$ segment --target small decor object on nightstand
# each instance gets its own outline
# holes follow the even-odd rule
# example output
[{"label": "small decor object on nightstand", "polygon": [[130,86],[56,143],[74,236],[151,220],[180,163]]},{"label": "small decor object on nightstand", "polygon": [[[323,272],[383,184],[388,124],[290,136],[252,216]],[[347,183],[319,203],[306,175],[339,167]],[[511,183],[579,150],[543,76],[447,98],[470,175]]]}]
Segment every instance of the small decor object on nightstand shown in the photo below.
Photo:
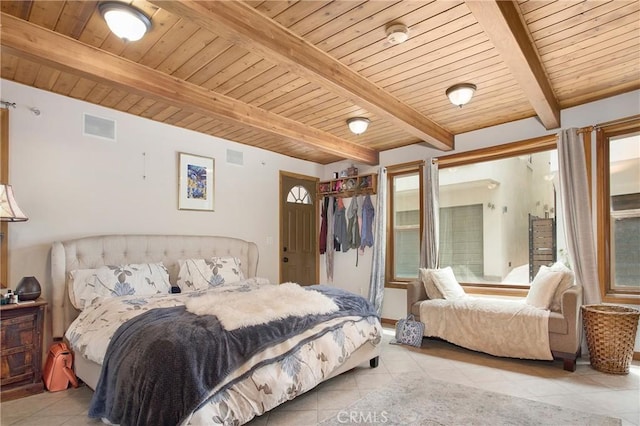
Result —
[{"label": "small decor object on nightstand", "polygon": [[38,298],[41,294],[41,287],[39,281],[33,276],[28,277],[23,277],[16,288],[15,292],[19,297],[20,301],[34,300]]}]

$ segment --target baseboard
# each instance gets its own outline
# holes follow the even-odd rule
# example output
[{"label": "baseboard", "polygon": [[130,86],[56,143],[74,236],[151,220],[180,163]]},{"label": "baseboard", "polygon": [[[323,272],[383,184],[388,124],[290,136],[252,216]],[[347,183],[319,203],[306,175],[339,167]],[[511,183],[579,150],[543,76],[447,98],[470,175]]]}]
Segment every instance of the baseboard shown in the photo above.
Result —
[{"label": "baseboard", "polygon": [[394,327],[395,327],[397,320],[385,318],[381,318],[381,323],[383,324],[390,325]]}]

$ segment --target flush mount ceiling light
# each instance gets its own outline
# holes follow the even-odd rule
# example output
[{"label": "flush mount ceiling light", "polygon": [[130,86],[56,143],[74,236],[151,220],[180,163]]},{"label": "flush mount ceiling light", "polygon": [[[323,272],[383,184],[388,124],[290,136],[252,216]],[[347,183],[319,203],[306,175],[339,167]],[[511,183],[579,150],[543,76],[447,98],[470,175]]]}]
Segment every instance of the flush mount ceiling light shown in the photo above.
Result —
[{"label": "flush mount ceiling light", "polygon": [[396,45],[394,44],[399,44],[404,42],[409,38],[408,32],[408,28],[403,24],[393,24],[386,28],[387,41],[391,44]]},{"label": "flush mount ceiling light", "polygon": [[370,120],[366,118],[362,117],[355,117],[347,120],[350,131],[357,135],[364,133],[367,129],[370,122]]},{"label": "flush mount ceiling light", "polygon": [[99,5],[99,10],[110,29],[115,35],[126,41],[135,41],[140,40],[151,27],[151,21],[142,11],[128,4],[117,2],[104,2]]},{"label": "flush mount ceiling light", "polygon": [[475,85],[468,83],[455,84],[457,85],[452,86],[446,90],[446,94],[452,104],[460,107],[470,101],[476,89]]}]

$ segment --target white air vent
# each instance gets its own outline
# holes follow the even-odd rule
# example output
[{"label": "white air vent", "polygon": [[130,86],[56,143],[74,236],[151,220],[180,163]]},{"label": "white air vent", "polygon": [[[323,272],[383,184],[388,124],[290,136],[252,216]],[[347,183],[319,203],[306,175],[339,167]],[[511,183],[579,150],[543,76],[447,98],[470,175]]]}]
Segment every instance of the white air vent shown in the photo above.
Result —
[{"label": "white air vent", "polygon": [[227,149],[227,153],[226,157],[227,159],[227,163],[243,166],[243,152],[229,149]]},{"label": "white air vent", "polygon": [[99,117],[84,113],[83,116],[83,134],[85,135],[92,136],[112,141],[116,141],[116,122],[113,120]]}]

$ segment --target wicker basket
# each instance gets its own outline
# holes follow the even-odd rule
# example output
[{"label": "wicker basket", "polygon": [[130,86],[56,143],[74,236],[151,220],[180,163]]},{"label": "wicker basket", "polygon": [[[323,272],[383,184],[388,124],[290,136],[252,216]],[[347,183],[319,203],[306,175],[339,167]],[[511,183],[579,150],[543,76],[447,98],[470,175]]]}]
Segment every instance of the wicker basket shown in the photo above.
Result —
[{"label": "wicker basket", "polygon": [[633,354],[636,333],[640,316],[640,311],[627,307],[601,304],[603,305],[582,305],[583,323],[586,334],[591,366],[597,370],[607,373],[618,374],[628,374]]}]

